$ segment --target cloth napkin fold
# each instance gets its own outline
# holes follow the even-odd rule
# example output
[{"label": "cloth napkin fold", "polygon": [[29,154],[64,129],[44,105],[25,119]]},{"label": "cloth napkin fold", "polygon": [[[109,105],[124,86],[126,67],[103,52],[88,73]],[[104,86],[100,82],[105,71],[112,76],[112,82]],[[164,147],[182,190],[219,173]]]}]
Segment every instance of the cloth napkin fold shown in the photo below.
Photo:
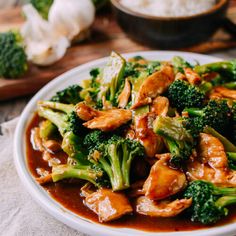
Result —
[{"label": "cloth napkin fold", "polygon": [[5,236],[54,236],[87,236],[68,227],[55,219],[43,210],[40,206],[35,203],[22,184],[18,176],[14,165],[13,156],[13,140],[14,132],[18,119],[18,118],[2,124],[1,125],[3,136],[0,136],[0,235]]}]

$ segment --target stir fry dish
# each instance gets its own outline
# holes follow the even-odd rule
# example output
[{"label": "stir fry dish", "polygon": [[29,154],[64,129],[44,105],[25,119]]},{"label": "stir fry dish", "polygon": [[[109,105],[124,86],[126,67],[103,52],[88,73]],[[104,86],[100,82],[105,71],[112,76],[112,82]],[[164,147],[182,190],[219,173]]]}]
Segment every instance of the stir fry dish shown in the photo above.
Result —
[{"label": "stir fry dish", "polygon": [[[112,52],[105,68],[96,68],[91,70],[89,79],[58,92],[48,101],[38,101],[37,109],[38,123],[31,130],[31,139],[32,149],[39,152],[44,164],[36,166],[37,182],[43,186],[61,183],[65,186],[77,186],[77,190],[87,210],[95,213],[100,223],[104,223],[116,220],[123,217],[141,215],[152,218],[162,218],[181,217],[193,222],[204,225],[212,225],[221,220],[231,213],[232,205],[236,203],[236,61],[222,61],[205,65],[191,64],[178,56],[169,61],[150,61],[140,56],[126,60],[116,52]],[[31,156],[29,161],[33,162],[35,157]]]}]

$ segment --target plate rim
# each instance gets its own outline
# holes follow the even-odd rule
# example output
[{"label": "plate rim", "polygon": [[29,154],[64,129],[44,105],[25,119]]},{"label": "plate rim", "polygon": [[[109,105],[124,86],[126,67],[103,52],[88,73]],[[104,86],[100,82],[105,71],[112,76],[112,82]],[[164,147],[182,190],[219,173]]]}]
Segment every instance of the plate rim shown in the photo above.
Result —
[{"label": "plate rim", "polygon": [[[55,85],[63,81],[68,77],[92,67],[96,67],[96,64],[106,63],[108,57],[102,57],[104,58],[97,59],[78,66],[58,76],[47,84],[34,95],[27,104],[22,113],[17,124],[14,136],[14,164],[21,181],[34,200],[51,215],[58,220],[72,228],[76,229],[83,233],[93,235],[95,234],[100,236],[108,235],[115,236],[134,235],[161,236],[188,236],[190,231],[168,232],[151,232],[125,228],[115,228],[89,221],[74,213],[65,208],[48,194],[46,192],[35,180],[28,169],[28,165],[26,161],[25,152],[25,131],[29,120],[29,116],[32,116],[32,109],[35,105],[38,99],[42,96]],[[175,55],[192,58],[203,58],[210,61],[218,61],[222,59],[212,56],[204,55],[195,53],[175,51],[139,51],[135,52],[122,54],[126,59],[135,55],[140,55],[146,57],[154,56],[156,54],[158,59],[159,55],[164,55],[172,57]],[[226,225],[217,227],[199,230],[191,231],[192,236],[202,235],[203,236],[219,236],[223,233],[229,235],[236,231],[236,223],[231,223]]]}]

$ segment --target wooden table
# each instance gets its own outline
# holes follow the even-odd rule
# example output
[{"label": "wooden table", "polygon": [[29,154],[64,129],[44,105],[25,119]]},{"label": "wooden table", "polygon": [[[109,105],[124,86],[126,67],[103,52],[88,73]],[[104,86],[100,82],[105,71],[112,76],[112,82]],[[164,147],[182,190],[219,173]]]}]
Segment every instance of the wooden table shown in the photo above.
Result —
[{"label": "wooden table", "polygon": [[[68,52],[64,58],[49,69],[41,70],[44,75],[51,75],[50,73],[54,72],[55,76],[80,64],[87,62],[91,60],[109,55],[111,50],[115,50],[121,53],[144,50],[148,50],[151,49],[143,45],[140,45],[130,40],[121,30],[117,25],[110,14],[101,14],[97,18],[93,28],[92,35],[89,40],[83,43],[70,48]],[[0,102],[0,124],[5,121],[9,120],[19,115],[22,111],[26,104],[32,96],[24,96],[26,97],[13,99],[4,102]],[[15,8],[10,10],[0,11],[0,30],[4,31],[3,30],[4,26],[6,26],[6,31],[9,27],[12,28],[21,26],[22,20],[19,8]],[[230,57],[227,51],[216,55],[227,58],[232,57],[236,58],[236,51],[230,51]],[[194,47],[191,49],[186,49],[190,51],[207,52],[203,50],[205,46],[201,47]],[[226,48],[229,45],[225,42]],[[234,0],[232,2],[236,3],[236,1]],[[214,40],[211,41],[215,44]],[[236,40],[234,43],[236,44]]]}]

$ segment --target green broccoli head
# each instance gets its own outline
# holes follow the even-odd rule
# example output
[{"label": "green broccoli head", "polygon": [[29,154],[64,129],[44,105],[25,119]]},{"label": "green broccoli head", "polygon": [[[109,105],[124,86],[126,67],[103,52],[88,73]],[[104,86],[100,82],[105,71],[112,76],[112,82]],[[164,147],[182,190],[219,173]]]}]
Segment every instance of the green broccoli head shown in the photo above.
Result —
[{"label": "green broccoli head", "polygon": [[82,89],[81,86],[77,85],[71,85],[65,89],[57,92],[51,99],[51,101],[60,103],[69,104],[74,104],[74,105],[83,100],[82,99],[80,96],[80,93]]},{"label": "green broccoli head", "polygon": [[0,33],[0,77],[11,78],[16,78],[21,76],[25,74],[28,68],[27,62],[27,58],[26,54],[22,45],[22,39],[19,33],[15,32],[7,32],[5,33]]},{"label": "green broccoli head", "polygon": [[213,128],[219,132],[224,134],[228,128],[231,118],[231,111],[228,105],[227,106],[227,101],[223,100],[218,100],[220,101],[214,100],[210,100],[206,106],[202,109],[194,108],[188,108],[184,110],[188,112],[188,113],[190,117],[189,126],[196,127],[191,129],[197,129],[201,132],[204,127],[209,126]]},{"label": "green broccoli head", "polygon": [[64,152],[68,154],[68,156],[73,158],[83,164],[88,162],[87,157],[88,151],[84,148],[83,143],[83,137],[87,132],[86,128],[82,126],[82,123],[75,113],[73,105],[64,104],[53,102],[48,101],[38,102],[38,115],[48,120],[54,124],[58,129],[62,137],[62,148]]},{"label": "green broccoli head", "polygon": [[113,134],[103,132],[99,130],[95,130],[93,131],[92,131],[85,136],[83,143],[89,150],[93,150],[94,149],[102,144],[105,144],[111,136]]},{"label": "green broccoli head", "polygon": [[53,0],[30,0],[31,3],[37,10],[42,17],[47,20],[48,18],[48,14],[52,4],[53,4]]},{"label": "green broccoli head", "polygon": [[184,193],[184,198],[192,198],[193,202],[192,201],[192,205],[188,210],[188,212],[191,216],[191,220],[195,222],[200,222],[204,224],[211,224],[215,223],[222,218],[228,214],[228,209],[224,207],[230,204],[236,203],[236,188],[223,188],[217,187],[211,183],[204,181],[197,180],[199,181],[193,181],[187,188]]},{"label": "green broccoli head", "polygon": [[175,107],[179,110],[183,110],[184,108],[195,107],[202,107],[202,106],[204,102],[205,94],[198,87],[191,85],[187,82],[182,80],[175,80],[170,86],[167,92],[167,96],[170,100],[171,106]]},{"label": "green broccoli head", "polygon": [[108,176],[113,190],[117,191],[129,188],[130,186],[130,171],[131,165],[134,159],[140,157],[144,157],[144,148],[139,142],[132,140],[127,139],[114,135],[104,143],[102,143],[92,150],[90,154],[90,159],[96,163],[99,163],[101,167]]},{"label": "green broccoli head", "polygon": [[232,60],[230,61],[226,61],[211,63],[203,65],[198,65],[194,67],[194,70],[200,75],[209,73],[214,72],[215,72],[219,73],[220,77],[221,78],[217,78],[217,84],[222,84],[226,82],[235,81],[236,79],[236,60]]},{"label": "green broccoli head", "polygon": [[160,117],[157,117],[153,124],[153,128],[154,132],[163,137],[171,154],[171,158],[170,162],[174,167],[178,168],[182,167],[182,166],[186,160],[188,160],[191,154],[194,147],[194,143],[193,138],[189,132],[185,128],[183,125],[183,121],[180,119],[172,118],[168,117],[164,117],[158,116]]}]

